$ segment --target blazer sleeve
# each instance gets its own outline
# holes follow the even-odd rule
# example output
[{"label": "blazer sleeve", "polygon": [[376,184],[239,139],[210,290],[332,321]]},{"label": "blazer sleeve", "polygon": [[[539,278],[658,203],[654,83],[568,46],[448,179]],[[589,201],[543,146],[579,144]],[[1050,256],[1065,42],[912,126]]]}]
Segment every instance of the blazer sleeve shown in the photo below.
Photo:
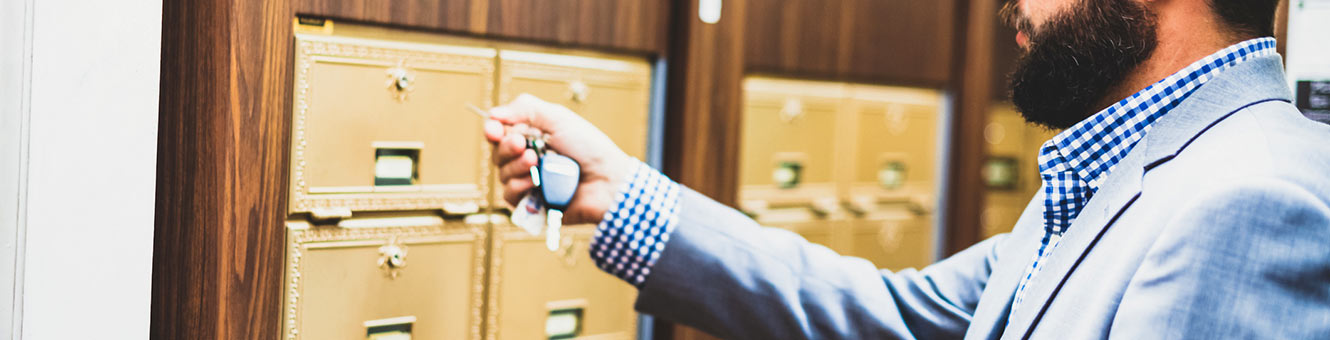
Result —
[{"label": "blazer sleeve", "polygon": [[1168,223],[1124,293],[1128,297],[1120,306],[1109,334],[1113,339],[1330,339],[1330,211],[1324,200],[1295,185],[1280,180],[1252,180],[1214,191],[1187,205]]},{"label": "blazer sleeve", "polygon": [[827,248],[812,244],[786,230],[762,227],[743,214],[686,188],[681,198],[679,224],[640,291],[636,306],[639,311],[697,328],[727,339],[934,339],[962,338],[996,260],[997,249],[1006,235],[995,237],[922,270],[880,271],[866,260],[840,256]]}]

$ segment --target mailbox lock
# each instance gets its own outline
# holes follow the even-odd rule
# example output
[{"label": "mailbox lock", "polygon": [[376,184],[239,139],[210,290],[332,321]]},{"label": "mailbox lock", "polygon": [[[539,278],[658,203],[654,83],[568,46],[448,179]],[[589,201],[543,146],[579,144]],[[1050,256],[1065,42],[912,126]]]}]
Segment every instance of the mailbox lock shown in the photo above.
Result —
[{"label": "mailbox lock", "polygon": [[414,76],[405,66],[405,61],[403,60],[396,66],[386,70],[387,78],[385,83],[386,87],[394,92],[398,101],[406,101],[408,93],[412,91]]},{"label": "mailbox lock", "polygon": [[584,103],[588,98],[590,89],[588,85],[584,82],[579,80],[575,80],[568,83],[570,95],[572,100],[577,103]]},{"label": "mailbox lock", "polygon": [[406,266],[405,258],[408,252],[402,247],[391,243],[378,248],[381,256],[378,262],[378,266],[386,270],[391,278],[396,278],[399,270]]},{"label": "mailbox lock", "polygon": [[799,98],[793,97],[786,99],[779,113],[781,120],[785,123],[791,123],[796,119],[803,115],[804,111],[803,104]]}]

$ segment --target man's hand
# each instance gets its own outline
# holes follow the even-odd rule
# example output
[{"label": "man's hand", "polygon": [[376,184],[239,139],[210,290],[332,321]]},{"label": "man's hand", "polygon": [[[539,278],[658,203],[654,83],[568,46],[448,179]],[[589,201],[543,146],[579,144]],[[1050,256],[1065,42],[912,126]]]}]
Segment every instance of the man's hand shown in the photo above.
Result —
[{"label": "man's hand", "polygon": [[635,169],[637,162],[622,151],[603,133],[587,121],[565,107],[544,101],[528,94],[522,94],[509,104],[490,109],[491,119],[485,123],[486,138],[495,146],[492,160],[498,166],[505,199],[511,206],[516,206],[524,195],[534,187],[528,170],[539,162],[535,151],[525,149],[525,139],[522,133],[529,127],[537,129],[548,135],[547,148],[577,161],[581,167],[581,177],[577,192],[567,210],[564,219],[565,224],[599,223],[606,212],[614,202],[618,190]]}]

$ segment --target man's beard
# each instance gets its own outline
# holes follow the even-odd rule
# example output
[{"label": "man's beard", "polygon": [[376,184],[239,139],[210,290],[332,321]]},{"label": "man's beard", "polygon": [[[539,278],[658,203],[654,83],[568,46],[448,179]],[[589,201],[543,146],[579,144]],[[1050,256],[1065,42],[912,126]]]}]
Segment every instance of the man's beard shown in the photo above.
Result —
[{"label": "man's beard", "polygon": [[1029,20],[1016,11],[1010,2],[1002,13],[1008,22],[1028,36],[1028,47],[1020,58],[1016,69],[1010,77],[1011,100],[1027,121],[1057,129],[1069,128],[1095,112],[1113,87],[1120,85],[1129,73],[1151,56],[1157,44],[1155,16],[1151,11],[1133,0],[1081,0],[1076,5],[1054,16],[1035,32]]}]

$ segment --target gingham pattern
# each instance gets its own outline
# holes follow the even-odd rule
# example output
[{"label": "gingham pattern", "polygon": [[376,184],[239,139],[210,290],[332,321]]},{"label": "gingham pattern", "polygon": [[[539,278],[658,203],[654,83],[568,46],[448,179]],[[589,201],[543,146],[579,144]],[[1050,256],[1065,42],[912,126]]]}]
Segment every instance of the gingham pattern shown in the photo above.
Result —
[{"label": "gingham pattern", "polygon": [[1231,46],[1204,58],[1086,119],[1044,143],[1039,152],[1039,167],[1044,186],[1044,216],[1045,233],[1038,251],[1018,286],[1012,310],[1021,303],[1027,283],[1036,276],[1067,230],[1112,170],[1145,135],[1156,120],[1178,105],[1196,89],[1222,71],[1249,59],[1274,54],[1276,42],[1272,37],[1248,40]]},{"label": "gingham pattern", "polygon": [[651,267],[659,257],[677,221],[680,189],[679,185],[652,168],[639,162],[637,169],[622,189],[613,208],[607,211],[598,227],[590,247],[591,258],[601,269],[640,288],[645,281]]}]

